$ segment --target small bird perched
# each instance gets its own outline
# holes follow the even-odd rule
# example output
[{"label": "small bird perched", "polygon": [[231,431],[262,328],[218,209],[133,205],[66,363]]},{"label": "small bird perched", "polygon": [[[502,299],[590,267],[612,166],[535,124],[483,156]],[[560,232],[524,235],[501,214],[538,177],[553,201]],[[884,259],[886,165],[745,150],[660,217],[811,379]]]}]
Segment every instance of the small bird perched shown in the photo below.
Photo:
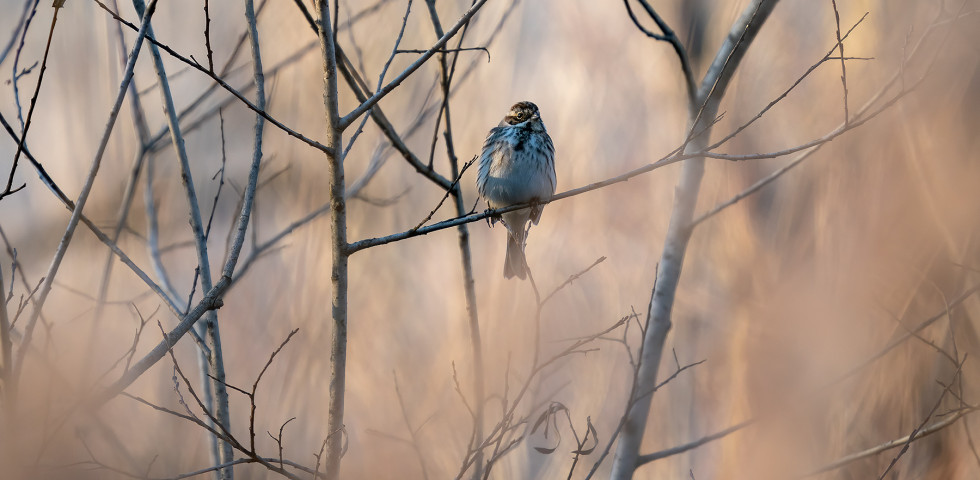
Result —
[{"label": "small bird perched", "polygon": [[[516,204],[549,201],[556,189],[556,178],[554,161],[555,151],[553,143],[545,128],[536,105],[526,100],[515,104],[497,127],[490,130],[480,155],[477,185],[480,196],[484,198],[491,210]],[[508,239],[504,271],[505,278],[518,277],[525,280],[527,272],[524,251],[529,219],[536,225],[540,219],[543,206],[535,205],[528,208],[502,214],[502,220],[508,231]]]}]

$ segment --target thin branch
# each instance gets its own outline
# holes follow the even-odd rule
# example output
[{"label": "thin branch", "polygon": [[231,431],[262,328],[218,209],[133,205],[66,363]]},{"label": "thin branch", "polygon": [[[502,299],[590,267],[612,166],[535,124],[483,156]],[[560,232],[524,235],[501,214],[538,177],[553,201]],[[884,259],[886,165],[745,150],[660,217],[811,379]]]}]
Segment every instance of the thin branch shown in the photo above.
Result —
[{"label": "thin branch", "polygon": [[24,124],[22,135],[15,154],[8,179],[5,188],[0,194],[0,200],[7,196],[17,192],[26,187],[26,183],[15,189],[11,189],[18,164],[19,159],[23,151],[43,79],[46,68],[51,42],[59,12],[61,8],[56,1],[55,8],[46,45],[40,70],[34,92],[31,99],[26,120]]},{"label": "thin branch", "polygon": [[414,227],[413,230],[417,230],[424,226],[434,215],[444,203],[447,198],[454,192],[455,192],[459,182],[465,172],[478,158],[474,156],[470,161],[465,164],[456,177],[439,202],[419,224]]},{"label": "thin branch", "polygon": [[47,273],[33,312],[24,330],[24,336],[15,363],[12,378],[16,384],[36,323],[75,231],[100,167],[102,158],[108,145],[108,141],[133,75],[133,71],[143,40],[147,34],[150,20],[157,4],[157,0],[152,0],[141,25],[120,86],[96,154],[74,208],[70,219]]},{"label": "thin branch", "polygon": [[841,78],[843,89],[844,121],[845,125],[848,122],[850,117],[848,109],[848,88],[847,84],[845,55],[844,50],[844,46],[841,35],[840,24],[840,16],[836,2],[836,0],[831,0],[835,17],[836,35],[840,54],[841,70]]},{"label": "thin branch", "polygon": [[799,476],[798,478],[804,478],[835,470],[853,462],[879,454],[885,451],[909,445],[910,443],[921,439],[938,432],[954,424],[959,420],[978,410],[974,408],[966,408],[960,410],[944,419],[929,425],[909,435],[883,443],[877,446],[845,456],[835,461]]},{"label": "thin branch", "polygon": [[[457,48],[445,49],[437,50],[436,53],[443,54],[448,53],[468,51],[480,51],[485,52],[488,58],[488,62],[490,62],[490,54],[488,49],[484,47],[467,47],[463,48]],[[400,49],[395,52],[399,54],[406,53],[415,53],[420,54],[429,52],[428,50],[414,49]]]},{"label": "thin branch", "polygon": [[[905,66],[912,57],[916,55],[923,44],[940,25],[954,22],[966,16],[958,14],[950,20],[940,21],[942,12],[925,30],[912,50],[907,56],[903,54],[903,60],[898,70],[865,104],[858,112],[855,117],[865,119],[858,122],[853,121],[839,126],[829,134],[821,138],[831,140],[837,136],[834,132],[843,132],[876,116],[884,111],[913,89],[924,81],[931,69],[926,68],[924,73],[917,81],[910,85],[906,84],[904,78]],[[692,221],[692,227],[701,223],[747,197],[757,192],[803,162],[822,147],[827,142],[819,143],[809,142],[811,149],[798,156],[791,162],[758,181],[745,190],[726,201],[721,203]],[[897,82],[901,82],[900,92],[882,106],[865,117],[864,116],[885,94]],[[940,42],[941,49],[949,35],[949,30]],[[710,147],[716,148],[717,144]]]},{"label": "thin branch", "polygon": [[348,114],[341,119],[338,125],[342,129],[348,126],[359,117],[370,109],[384,97],[398,86],[430,58],[445,46],[445,45],[483,6],[488,0],[477,0],[461,17],[454,26],[447,31],[431,48],[396,77]]},{"label": "thin branch", "polygon": [[[186,64],[204,74],[235,97],[243,104],[267,121],[291,136],[325,153],[330,149],[328,147],[286,126],[267,113],[264,108],[251,102],[240,92],[232,87],[218,75],[191,59],[185,57],[175,51],[170,47],[148,36],[148,41],[162,49],[174,58]],[[99,0],[94,0],[99,6],[115,19],[132,30],[136,30],[136,26],[121,17],[106,6]]]},{"label": "thin branch", "polygon": [[[422,474],[422,478],[428,480],[429,476],[425,464],[425,460],[420,445],[416,429],[412,426],[406,406],[399,385],[397,375],[393,372],[394,383],[395,387],[396,395],[398,399],[404,423],[409,432],[411,440],[408,442],[413,449],[419,462]],[[458,390],[458,382],[457,387]]]},{"label": "thin branch", "polygon": [[[820,385],[813,391],[821,391],[840,383],[856,374],[893,350],[915,335],[942,318],[946,317],[947,311],[963,303],[966,299],[980,291],[980,284],[966,290],[960,295],[948,302],[948,307],[921,322],[917,325],[907,329],[907,333],[900,337],[894,339],[869,357],[848,369],[831,380]],[[693,442],[639,457],[642,464],[684,452],[721,438],[758,422],[760,418],[753,418]],[[897,447],[900,443],[887,448],[885,449]],[[958,415],[969,413],[961,411]],[[926,434],[920,432],[920,436]],[[930,430],[926,428],[923,432]],[[811,472],[815,474],[821,472]]]},{"label": "thin branch", "polygon": [[683,453],[697,448],[706,444],[725,437],[757,422],[753,419],[732,426],[725,429],[690,442],[680,445],[652,453],[639,456],[637,462],[637,467],[653,461]]},{"label": "thin branch", "polygon": [[11,37],[7,44],[0,53],[0,64],[2,64],[12,49],[26,22],[28,17],[28,14],[31,10],[31,5],[39,2],[32,0],[25,0],[23,9],[22,9],[20,17],[15,25],[15,27],[11,33]]},{"label": "thin branch", "polygon": [[650,4],[645,0],[637,0],[641,5],[649,16],[652,18],[663,35],[658,35],[643,27],[630,7],[629,0],[624,0],[624,4],[630,18],[638,29],[647,36],[655,40],[667,42],[672,46],[680,62],[682,72],[684,76],[685,84],[689,103],[693,104],[697,102],[697,88],[688,53],[675,33]]}]

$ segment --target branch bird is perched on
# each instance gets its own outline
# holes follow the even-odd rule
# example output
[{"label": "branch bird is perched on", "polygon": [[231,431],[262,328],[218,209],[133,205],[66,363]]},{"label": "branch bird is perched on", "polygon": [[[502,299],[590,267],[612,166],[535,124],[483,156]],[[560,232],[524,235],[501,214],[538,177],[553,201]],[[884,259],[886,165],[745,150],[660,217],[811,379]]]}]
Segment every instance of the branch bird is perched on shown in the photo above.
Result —
[{"label": "branch bird is perched on", "polygon": [[[515,104],[497,127],[490,130],[480,156],[477,185],[480,196],[484,198],[490,208],[499,208],[517,204],[550,200],[556,189],[556,178],[554,161],[555,151],[553,143],[545,128],[536,105],[526,100]],[[518,277],[525,280],[527,274],[524,247],[530,221],[537,225],[540,218],[543,206],[535,205],[528,208],[502,214],[502,220],[508,231],[507,251],[504,267],[504,278]]]}]

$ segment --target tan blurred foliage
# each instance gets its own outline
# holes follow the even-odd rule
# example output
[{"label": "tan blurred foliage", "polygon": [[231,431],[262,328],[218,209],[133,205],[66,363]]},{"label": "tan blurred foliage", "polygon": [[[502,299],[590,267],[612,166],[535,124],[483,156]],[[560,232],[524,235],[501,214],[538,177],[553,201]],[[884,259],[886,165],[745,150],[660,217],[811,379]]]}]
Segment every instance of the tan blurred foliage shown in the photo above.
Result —
[{"label": "tan blurred foliage", "polygon": [[[968,357],[962,369],[965,401],[977,403],[980,304],[972,297],[944,318],[844,382],[802,399],[798,395],[848,370],[921,321],[944,311],[944,303],[979,282],[980,146],[980,16],[970,14],[949,28],[947,42],[927,41],[925,59],[935,58],[925,83],[881,116],[836,140],[782,179],[698,227],[687,255],[668,344],[682,364],[707,359],[656,393],[643,451],[666,449],[773,411],[791,411],[687,453],[641,467],[635,478],[787,478],[835,459],[908,434],[925,419],[957,368],[925,341]],[[638,33],[618,1],[491,1],[477,16],[463,44],[483,44],[508,10],[513,10],[486,54],[464,51],[452,105],[456,150],[463,161],[478,153],[484,136],[515,100],[534,100],[556,144],[559,192],[601,180],[660,158],[683,141],[686,115],[683,82],[671,49]],[[392,376],[396,374],[430,479],[455,476],[472,427],[453,385],[453,362],[467,386],[471,360],[456,235],[448,230],[356,253],[351,260],[347,425],[350,436],[344,479],[422,478],[412,447],[390,437],[408,437]],[[115,265],[106,317],[96,324],[92,312],[106,249],[85,231],[71,246],[25,369],[19,416],[31,428],[0,440],[7,459],[38,466],[51,478],[115,478],[113,472],[47,468],[90,459],[83,443],[104,463],[140,473],[155,458],[150,476],[168,476],[205,467],[209,458],[203,430],[120,397],[96,414],[64,414],[129,347],[138,322],[133,305],[146,317],[161,304],[123,265]],[[230,292],[220,313],[229,383],[246,389],[290,329],[300,329],[263,379],[255,402],[258,450],[275,453],[274,433],[293,416],[282,437],[287,457],[310,465],[324,435],[330,327],[328,225],[324,218],[294,233]],[[624,183],[550,204],[529,238],[527,257],[539,284],[547,291],[603,255],[609,259],[559,294],[542,316],[543,351],[554,352],[568,339],[596,332],[648,302],[679,168],[676,164]],[[114,23],[92,2],[78,0],[63,9],[28,146],[70,196],[79,190],[120,78]],[[836,42],[831,2],[783,0],[752,46],[721,108],[716,138],[749,120]],[[509,360],[511,383],[523,380],[532,350],[534,299],[527,283],[501,279],[505,233],[480,222],[470,225],[489,394],[501,394]],[[907,36],[914,40],[939,8],[958,10],[960,1],[864,0],[841,2],[841,23],[849,26],[868,10],[869,17],[846,42],[846,54],[875,59],[847,63],[851,110],[863,104],[900,65]],[[274,128],[266,128],[263,178],[287,169],[258,192],[255,224],[258,241],[327,201],[323,155]],[[721,150],[731,153],[765,152],[794,146],[827,133],[843,120],[839,62],[828,62],[760,121]],[[554,392],[579,424],[590,415],[604,444],[623,411],[630,373],[622,347],[602,342],[598,351],[569,358],[550,370],[535,398]],[[443,196],[389,148],[383,168],[362,192],[375,200],[403,195],[389,207],[352,199],[348,212],[350,240],[394,233],[415,226]],[[69,215],[24,164],[17,175],[29,187],[0,203],[0,223],[32,282],[40,281]],[[271,115],[315,139],[323,138],[322,69],[316,50],[267,80]],[[897,478],[964,479],[980,477],[980,460],[965,438],[977,419],[970,418],[912,445],[896,466]],[[174,154],[166,148],[155,159],[162,245],[178,245],[164,257],[179,289],[188,293],[195,263]],[[210,244],[217,263],[247,174],[253,114],[236,102],[225,109],[228,167]],[[390,0],[338,37],[374,85],[396,35],[406,4]],[[127,109],[120,118],[86,214],[101,225],[112,225],[137,142]],[[704,44],[694,66],[700,74],[745,1],[731,0],[682,9],[683,2],[655,2],[683,40],[696,20],[705,26]],[[272,2],[260,18],[264,63],[271,66],[316,38],[290,2]],[[203,62],[203,14],[198,1],[162,2],[153,22],[159,40]],[[734,163],[709,159],[698,211],[728,199],[785,162],[787,158]],[[438,63],[431,61],[381,104],[397,129],[408,128],[423,108],[438,103]],[[565,478],[572,446],[544,456],[530,448],[543,442],[534,437],[499,463],[491,478]],[[186,137],[201,200],[210,206],[221,155],[217,119]],[[241,3],[212,2],[215,63],[223,62],[244,27]],[[126,391],[180,411],[169,362],[164,360]],[[348,185],[361,176],[384,138],[370,121],[346,160]],[[120,245],[146,268],[145,219],[139,194]],[[207,78],[166,59],[179,106],[210,86]],[[434,40],[423,2],[415,0],[402,47],[426,49]],[[893,450],[819,478],[877,478],[898,452]],[[21,68],[40,58],[51,10],[42,4],[22,54]],[[138,351],[149,349],[175,320],[164,306],[147,326]],[[248,400],[232,393],[233,431],[247,438]],[[407,143],[427,159],[434,124],[431,116]],[[185,338],[175,349],[184,371],[197,375],[194,344]],[[164,124],[157,94],[143,96],[153,132]],[[141,91],[154,83],[148,56],[139,60],[135,81]],[[11,84],[0,85],[0,108],[8,119],[16,118]],[[455,19],[470,2],[444,1],[437,4],[445,19]],[[374,2],[342,2],[341,22]],[[469,205],[476,201],[473,168],[461,181]],[[260,466],[236,468],[239,478],[271,478]],[[437,171],[448,172],[441,136],[433,157]],[[37,76],[20,79],[21,103],[27,102]],[[0,141],[0,158],[11,159],[16,146],[5,134]],[[246,83],[251,67],[242,60],[231,84]],[[0,15],[0,32],[11,32],[17,15]],[[416,57],[402,53],[390,67],[397,73]],[[0,12],[20,12],[22,1],[2,0]],[[355,107],[354,98],[343,88],[342,111]],[[663,359],[662,377],[676,369],[673,358]],[[908,76],[922,75],[924,61],[909,65]],[[940,413],[960,404],[947,393]],[[0,255],[8,287],[11,258]],[[594,454],[575,472],[580,479],[592,465]],[[490,399],[487,412],[492,420],[500,408]],[[124,0],[121,15],[136,18]],[[25,291],[17,280],[13,303]],[[1,76],[13,73],[8,58]],[[968,0],[963,12],[980,9]]]}]

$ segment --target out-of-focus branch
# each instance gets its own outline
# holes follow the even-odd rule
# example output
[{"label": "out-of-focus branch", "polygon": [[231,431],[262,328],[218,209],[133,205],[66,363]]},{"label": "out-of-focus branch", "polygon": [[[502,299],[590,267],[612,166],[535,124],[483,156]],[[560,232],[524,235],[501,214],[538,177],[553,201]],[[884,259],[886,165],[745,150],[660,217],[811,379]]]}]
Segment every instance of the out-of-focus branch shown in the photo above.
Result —
[{"label": "out-of-focus branch", "polygon": [[38,97],[46,68],[52,38],[61,6],[55,1],[54,12],[37,82],[31,100],[20,141],[13,159],[11,168],[6,185],[0,195],[0,200],[26,187],[26,183],[16,188],[12,189],[12,185],[20,157],[23,151]]},{"label": "out-of-focus branch", "polygon": [[697,448],[711,442],[721,439],[754,423],[754,420],[750,420],[732,426],[717,432],[687,443],[673,447],[648,454],[645,454],[638,457],[637,462],[638,467],[656,460],[680,454]]},{"label": "out-of-focus branch", "polygon": [[[140,96],[136,89],[135,82],[131,82],[129,96],[131,115],[139,141],[139,147],[134,158],[121,203],[117,211],[117,219],[111,236],[112,242],[117,242],[126,224],[130,207],[135,197],[135,193],[141,172],[148,156],[146,146],[149,137],[148,124]],[[93,331],[98,328],[105,305],[113,266],[114,254],[110,249],[105,262],[97,296],[96,310],[92,324]],[[120,60],[125,58],[127,50],[121,26],[116,22],[115,33],[120,53]],[[117,0],[112,0],[114,7],[118,9]]]},{"label": "out-of-focus branch", "polygon": [[[231,74],[240,67],[232,68],[248,37],[247,28],[238,38],[232,51],[218,75],[223,78]],[[180,112],[179,119],[183,122],[188,115],[203,104],[205,100],[215,93],[221,87],[217,83],[213,83],[192,101]],[[221,108],[235,101],[236,97],[230,96],[202,114],[192,122],[185,125],[184,130],[185,134],[199,127],[205,120],[216,115]],[[298,60],[304,52],[308,51],[316,44],[312,42],[298,50],[275,66],[268,70],[269,75],[273,74],[279,69]],[[155,152],[166,147],[165,137],[170,133],[165,125],[148,142],[150,151]],[[250,78],[249,83],[236,90],[244,94],[254,88],[254,84]],[[261,14],[269,0],[263,0],[255,11],[258,18]],[[117,22],[121,28],[122,22]]]},{"label": "out-of-focus branch", "polygon": [[832,0],[832,5],[835,17],[837,44],[840,53],[841,71],[841,78],[843,89],[844,124],[846,124],[850,117],[848,103],[848,92],[844,46],[841,35],[840,22],[840,14],[835,0]]},{"label": "out-of-focus branch", "polygon": [[[210,291],[213,285],[207,245],[199,203],[183,135],[180,128],[179,119],[162,57],[157,46],[151,44],[150,49],[165,115],[188,204],[190,225],[195,244],[198,263],[197,271],[203,291]],[[214,412],[221,427],[226,430],[230,428],[227,392],[223,384],[209,380],[208,375],[218,378],[224,379],[224,367],[216,312],[210,309],[205,315],[204,323],[198,327],[198,334],[205,342],[207,348],[201,350],[202,386],[205,401]],[[229,444],[221,442],[215,437],[211,437],[212,459],[214,464],[224,463],[232,459],[233,452]],[[133,0],[134,7],[141,16],[144,12],[144,0]],[[221,478],[230,478],[230,469],[223,472]],[[152,27],[149,26],[147,36],[153,37]]]},{"label": "out-of-focus branch", "polygon": [[[183,131],[187,134],[201,127],[205,122],[218,115],[219,111],[237,101],[235,95],[230,95],[212,105],[189,122],[183,121],[206,99],[217,90],[217,84],[201,94],[179,113],[179,118],[184,126]],[[316,41],[311,41],[302,47],[298,48],[294,53],[265,70],[265,75],[274,77],[286,67],[296,63],[317,47]],[[163,141],[168,133],[167,127],[163,127],[148,141],[150,153],[155,153],[167,146]],[[249,93],[255,88],[254,79],[250,79],[243,85],[236,90],[243,94]],[[256,13],[258,16],[261,4]]]},{"label": "out-of-focus branch", "polygon": [[23,366],[23,362],[30,344],[35,326],[74,233],[100,167],[102,158],[107,147],[110,135],[133,76],[133,70],[143,41],[147,34],[150,20],[157,4],[157,0],[152,0],[140,27],[136,40],[124,73],[122,83],[118,91],[96,154],[78,198],[73,209],[71,217],[47,272],[32,313],[24,330],[24,336],[13,367],[12,384],[16,385],[19,373]]},{"label": "out-of-focus branch", "polygon": [[20,33],[22,28],[24,28],[24,24],[31,6],[34,0],[25,0],[23,9],[22,9],[20,17],[11,33],[11,37],[7,44],[0,53],[0,64],[2,64],[15,44],[16,40]]},{"label": "out-of-focus branch", "polygon": [[[905,65],[920,52],[920,48],[926,40],[931,37],[938,27],[958,20],[970,14],[959,12],[949,20],[942,20],[944,12],[940,11],[937,16],[924,31],[915,45],[903,58],[902,63],[893,75],[864,105],[853,117],[862,119],[857,121],[851,120],[843,123],[822,139],[831,139],[837,136],[834,132],[842,132],[864,123],[884,111],[902,97],[924,81],[932,69],[924,68],[925,73],[915,81],[911,83],[906,83],[904,77]],[[798,156],[792,161],[763,178],[730,199],[719,204],[693,221],[692,226],[699,224],[760,190],[794,168],[801,164],[820,149],[827,142],[819,143],[809,142],[813,148]],[[877,109],[868,113],[871,108],[896,84],[901,84],[901,91]],[[940,51],[948,39],[951,29],[948,29],[940,42]],[[746,126],[746,125],[722,140],[727,140]],[[731,160],[739,160],[746,157],[741,155],[741,158],[733,157],[725,158]],[[716,147],[722,142],[718,142],[710,148]],[[797,150],[791,149],[783,151],[789,152]],[[846,38],[849,31],[841,38]],[[825,56],[825,61],[831,58]]]},{"label": "out-of-focus branch", "polygon": [[[471,445],[483,437],[485,385],[482,345],[471,250],[468,227],[464,224],[457,226],[458,239],[463,277],[463,287],[473,361],[473,392],[475,399],[473,411],[473,432]],[[459,55],[458,49],[462,44],[469,22],[466,22],[459,36],[459,40],[450,65],[446,53],[439,52],[440,72],[440,83],[443,95],[441,111],[444,115],[438,115],[434,131],[429,164],[431,171],[432,157],[434,153],[440,118],[445,116],[444,140],[451,173],[455,180],[447,192],[452,194],[457,216],[464,216],[467,212],[459,182],[465,169],[474,162],[475,158],[460,169],[452,132],[452,119],[450,112],[451,86],[456,63]],[[445,34],[438,15],[434,0],[426,0],[430,19],[436,36],[442,38]],[[482,449],[476,449],[473,463],[475,467],[471,477],[476,480],[484,476]]]},{"label": "out-of-focus branch", "polygon": [[[259,36],[257,28],[257,18],[253,0],[245,0],[245,15],[248,28],[248,36],[252,60],[254,83],[256,87],[256,102],[260,110],[265,110],[266,106],[265,80],[262,63]],[[265,120],[263,116],[256,114],[254,127],[253,154],[249,179],[249,186],[251,193],[248,203],[253,203],[263,154],[263,137]],[[219,363],[221,368],[216,370],[217,375],[212,377],[221,388],[220,392],[226,397],[220,400],[219,406],[223,406],[225,416],[229,416],[228,410],[227,391],[225,387],[225,375],[223,364]],[[230,443],[225,443],[222,459],[226,462],[231,460],[233,456]],[[255,408],[253,403],[250,423],[252,427],[251,434],[251,446],[254,455],[254,414]],[[248,223],[246,222],[239,232],[239,236],[243,239]],[[223,471],[223,475],[230,480],[232,471],[230,468]],[[271,363],[282,346],[271,355],[266,367]],[[265,368],[253,386],[253,402],[255,390]],[[295,333],[295,329],[283,343],[283,346]],[[215,325],[215,335],[217,335],[217,325]]]},{"label": "out-of-focus branch", "polygon": [[348,114],[341,119],[340,125],[345,128],[370,109],[385,96],[397,87],[431,57],[444,48],[445,44],[483,7],[487,0],[477,0],[461,17],[454,26],[447,31],[432,47],[390,82]]},{"label": "out-of-focus branch", "polygon": [[693,103],[697,101],[696,97],[697,91],[695,79],[690,62],[689,56],[685,48],[675,33],[663,19],[655,9],[651,6],[647,0],[637,0],[655,23],[662,34],[657,34],[642,26],[632,9],[628,0],[624,0],[624,4],[630,18],[636,27],[643,33],[654,40],[667,42],[671,45],[679,59],[684,77],[689,103]]},{"label": "out-of-focus branch", "polygon": [[[10,406],[13,399],[11,379],[12,367],[12,357],[11,324],[8,309],[8,301],[4,282],[2,265],[0,265],[0,361],[2,361],[2,365],[0,365],[0,381],[3,385],[3,406],[1,414],[6,415],[10,413]],[[11,284],[15,283],[12,271]]]},{"label": "out-of-focus branch", "polygon": [[968,415],[977,411],[978,407],[966,407],[949,415],[944,419],[931,424],[910,434],[846,456],[802,475],[796,478],[806,478],[837,469],[859,460],[870,457],[895,448],[905,447],[914,442],[947,428]]},{"label": "out-of-focus branch", "polygon": [[[130,270],[167,304],[168,308],[177,316],[181,316],[184,310],[163,288],[151,279],[125,252],[120,249],[116,243],[88,218],[82,213],[80,220],[96,237],[100,241],[108,247]],[[65,206],[70,211],[74,211],[75,203],[62,191],[46,171],[43,166],[29,151],[25,149],[24,156],[31,162],[42,181]],[[11,137],[18,141],[18,137],[4,117],[0,113],[0,123]]]},{"label": "out-of-focus branch", "polygon": [[[417,172],[446,190],[450,189],[451,181],[440,175],[423,163],[406,145],[384,113],[380,106],[374,105],[370,110],[370,115],[390,143]],[[374,95],[369,86],[360,75],[354,65],[340,45],[335,45],[337,58],[337,66],[355,97],[359,102],[364,103]],[[304,16],[312,30],[316,33],[317,29],[316,23],[302,0],[295,0],[295,4]],[[365,182],[356,182],[360,185]],[[353,195],[357,193],[355,188]]]},{"label": "out-of-focus branch", "polygon": [[[855,375],[910,339],[918,336],[921,331],[943,318],[948,317],[950,310],[958,306],[972,296],[980,292],[980,284],[966,290],[956,297],[946,302],[943,309],[912,327],[904,327],[906,331],[903,335],[895,338],[875,353],[827,382],[820,385],[812,392],[806,392],[804,396],[811,396],[816,392],[825,390]],[[652,453],[639,456],[638,465],[640,465],[688,451],[719,439],[757,423],[763,417],[755,417],[694,441]],[[919,436],[925,435],[930,426],[920,431]],[[973,413],[968,411],[961,411],[962,414]],[[818,473],[813,471],[810,475]]]},{"label": "out-of-focus branch", "polygon": [[[289,135],[319,150],[326,152],[328,147],[286,126],[244,97],[242,93],[232,87],[218,75],[191,59],[185,57],[166,45],[148,36],[148,41],[162,49],[174,58],[186,64],[204,74],[234,96],[242,103],[269,122]],[[118,21],[129,28],[135,30],[136,26],[121,17],[106,6],[100,0],[95,0],[97,4]]]},{"label": "out-of-focus branch", "polygon": [[[686,161],[676,190],[674,203],[648,311],[649,321],[643,340],[644,345],[637,376],[637,392],[651,391],[655,385],[666,336],[671,327],[672,309],[691,232],[689,223],[693,217],[704,169],[704,158],[696,157]],[[746,52],[775,6],[778,0],[753,0],[730,29],[728,36],[716,55],[695,96],[696,101],[689,104],[689,124],[692,132],[699,132],[686,142],[684,153],[703,151],[709,144],[711,125],[729,83]],[[639,450],[649,415],[652,394],[637,398],[627,411],[627,419],[618,445],[611,475],[611,480],[625,480],[631,478],[638,465]]]},{"label": "out-of-focus branch", "polygon": [[[166,340],[159,343],[149,352],[122,374],[119,379],[90,397],[89,402],[91,407],[99,407],[119,394],[137,379],[165,355],[169,345],[174,344],[191,329],[195,323],[206,311],[219,308],[223,305],[222,298],[230,286],[241,254],[254,203],[261,161],[260,149],[255,149],[242,204],[234,230],[235,234],[219,279],[210,291],[204,292],[203,298],[185,314],[178,314],[181,322],[166,334]],[[265,120],[265,115],[259,114]]]}]

